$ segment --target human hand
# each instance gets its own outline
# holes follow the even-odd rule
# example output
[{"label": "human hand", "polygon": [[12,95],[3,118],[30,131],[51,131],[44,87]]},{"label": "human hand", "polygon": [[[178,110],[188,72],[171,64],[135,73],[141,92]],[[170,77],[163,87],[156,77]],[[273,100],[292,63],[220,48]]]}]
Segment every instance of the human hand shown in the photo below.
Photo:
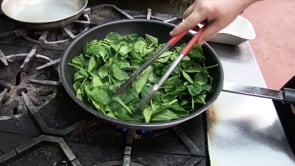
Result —
[{"label": "human hand", "polygon": [[230,0],[232,1],[226,0],[196,0],[192,5],[187,8],[183,15],[184,20],[171,31],[170,34],[171,36],[175,36],[182,32],[186,30],[198,28],[197,27],[198,24],[203,23],[206,25],[205,29],[200,38],[198,42],[199,44],[203,44],[203,43],[211,38],[222,29],[232,22],[242,11],[252,4],[259,0]]}]

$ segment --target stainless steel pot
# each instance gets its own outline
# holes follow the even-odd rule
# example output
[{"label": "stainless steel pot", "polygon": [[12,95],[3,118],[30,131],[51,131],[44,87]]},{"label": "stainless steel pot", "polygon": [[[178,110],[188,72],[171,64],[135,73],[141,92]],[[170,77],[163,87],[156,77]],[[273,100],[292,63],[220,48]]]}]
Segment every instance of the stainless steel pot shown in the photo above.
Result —
[{"label": "stainless steel pot", "polygon": [[31,28],[40,29],[47,29],[61,27],[66,25],[70,23],[79,18],[83,11],[86,7],[88,3],[88,0],[3,0],[1,5],[1,9],[4,14],[10,18],[23,24]]}]

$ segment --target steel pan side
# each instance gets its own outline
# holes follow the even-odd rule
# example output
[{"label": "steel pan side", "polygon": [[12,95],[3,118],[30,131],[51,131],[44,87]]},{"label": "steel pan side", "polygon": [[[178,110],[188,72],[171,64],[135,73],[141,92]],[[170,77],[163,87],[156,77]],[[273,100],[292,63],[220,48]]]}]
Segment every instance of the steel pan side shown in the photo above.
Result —
[{"label": "steel pan side", "polygon": [[4,14],[11,19],[20,23],[30,28],[39,29],[48,29],[62,27],[78,19],[88,4],[88,0],[62,0],[64,1],[56,0],[4,0],[1,5],[1,9]]}]

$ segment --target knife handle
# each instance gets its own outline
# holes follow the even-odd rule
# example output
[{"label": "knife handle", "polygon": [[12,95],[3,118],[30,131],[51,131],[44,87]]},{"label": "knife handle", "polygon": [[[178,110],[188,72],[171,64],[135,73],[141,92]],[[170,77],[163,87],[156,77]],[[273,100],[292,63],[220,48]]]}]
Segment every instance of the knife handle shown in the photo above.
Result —
[{"label": "knife handle", "polygon": [[289,88],[285,88],[281,91],[283,91],[283,103],[286,104],[295,104],[295,89]]}]

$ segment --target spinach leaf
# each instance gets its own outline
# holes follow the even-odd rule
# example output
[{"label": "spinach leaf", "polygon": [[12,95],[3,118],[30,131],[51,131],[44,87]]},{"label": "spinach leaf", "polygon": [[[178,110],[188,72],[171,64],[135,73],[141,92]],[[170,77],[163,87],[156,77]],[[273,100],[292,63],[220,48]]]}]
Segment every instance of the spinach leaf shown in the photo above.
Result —
[{"label": "spinach leaf", "polygon": [[151,66],[150,66],[145,70],[143,71],[141,75],[138,76],[136,80],[131,84],[134,86],[132,86],[134,90],[137,94],[139,94],[147,83],[148,81],[148,79],[150,75],[152,72],[153,71]]},{"label": "spinach leaf", "polygon": [[158,39],[155,37],[148,34],[145,34],[145,38],[148,45],[148,47],[157,47],[159,43],[158,44]]},{"label": "spinach leaf", "polygon": [[106,90],[102,87],[96,87],[91,90],[87,91],[88,98],[97,103],[104,105],[108,104],[110,101],[110,97],[107,91],[108,90]]},{"label": "spinach leaf", "polygon": [[113,64],[110,69],[111,73],[112,76],[116,79],[120,81],[126,80],[128,77],[128,76],[127,72],[125,72],[122,70],[121,69],[117,64]]}]

